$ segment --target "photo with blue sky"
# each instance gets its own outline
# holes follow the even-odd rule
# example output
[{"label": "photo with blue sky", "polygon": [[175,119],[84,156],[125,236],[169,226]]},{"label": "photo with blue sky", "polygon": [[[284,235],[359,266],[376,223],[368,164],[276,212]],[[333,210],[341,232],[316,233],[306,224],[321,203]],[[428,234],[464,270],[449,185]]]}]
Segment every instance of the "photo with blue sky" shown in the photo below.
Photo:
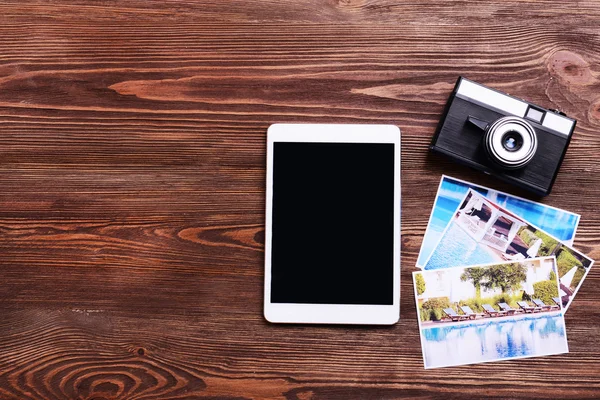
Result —
[{"label": "photo with blue sky", "polygon": [[578,214],[559,209],[514,196],[488,188],[447,176],[442,176],[428,225],[423,240],[417,262],[417,267],[423,269],[425,263],[440,240],[441,236],[457,208],[469,189],[475,190],[482,195],[500,205],[520,217],[543,230],[568,245],[572,245],[580,218]]},{"label": "photo with blue sky", "polygon": [[557,277],[556,259],[554,256],[468,267],[459,267],[440,270],[413,272],[413,279],[416,303],[425,368],[432,368],[564,353],[568,351],[564,319],[564,311],[561,306],[559,283]]}]

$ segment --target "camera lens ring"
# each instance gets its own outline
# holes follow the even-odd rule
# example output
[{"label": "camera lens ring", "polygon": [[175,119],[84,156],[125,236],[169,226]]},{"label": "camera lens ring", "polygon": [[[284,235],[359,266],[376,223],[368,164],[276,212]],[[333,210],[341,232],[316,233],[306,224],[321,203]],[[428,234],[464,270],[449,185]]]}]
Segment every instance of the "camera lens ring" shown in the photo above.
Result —
[{"label": "camera lens ring", "polygon": [[[522,168],[530,162],[536,153],[537,147],[537,136],[533,128],[528,122],[521,118],[513,116],[507,116],[497,120],[488,127],[483,139],[484,143],[484,147],[490,159],[501,166],[508,169],[513,169]],[[516,143],[515,148],[510,148],[510,144],[506,141],[507,137],[514,139]]]}]

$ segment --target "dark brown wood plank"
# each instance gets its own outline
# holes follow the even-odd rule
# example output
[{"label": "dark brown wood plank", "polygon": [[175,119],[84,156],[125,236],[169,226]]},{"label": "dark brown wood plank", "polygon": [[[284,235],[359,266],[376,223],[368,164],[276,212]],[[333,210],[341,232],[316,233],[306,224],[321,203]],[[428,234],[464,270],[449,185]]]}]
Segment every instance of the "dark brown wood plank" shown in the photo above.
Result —
[{"label": "dark brown wood plank", "polygon": [[[460,74],[547,107],[558,108],[578,119],[577,129],[552,195],[540,201],[582,214],[575,246],[594,258],[600,258],[599,176],[600,126],[600,4],[595,1],[446,2],[373,0],[229,1],[0,1],[0,399],[131,399],[246,398],[328,399],[455,398],[596,398],[600,392],[599,299],[600,274],[593,268],[566,316],[570,354],[435,370],[423,370],[411,278],[441,173],[530,197],[496,180],[429,154],[427,147],[454,81]],[[390,328],[269,325],[262,317],[266,129],[273,122],[393,123],[402,129],[402,249],[401,322]]]}]

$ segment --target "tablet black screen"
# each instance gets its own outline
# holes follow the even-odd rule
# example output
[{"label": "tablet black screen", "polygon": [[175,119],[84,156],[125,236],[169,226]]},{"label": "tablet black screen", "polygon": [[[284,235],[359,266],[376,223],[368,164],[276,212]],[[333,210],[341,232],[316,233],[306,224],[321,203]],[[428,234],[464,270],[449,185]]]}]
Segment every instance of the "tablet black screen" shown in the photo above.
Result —
[{"label": "tablet black screen", "polygon": [[355,304],[393,305],[394,155],[394,144],[364,143],[309,143],[275,142],[273,150],[273,171],[271,281],[271,303]]}]

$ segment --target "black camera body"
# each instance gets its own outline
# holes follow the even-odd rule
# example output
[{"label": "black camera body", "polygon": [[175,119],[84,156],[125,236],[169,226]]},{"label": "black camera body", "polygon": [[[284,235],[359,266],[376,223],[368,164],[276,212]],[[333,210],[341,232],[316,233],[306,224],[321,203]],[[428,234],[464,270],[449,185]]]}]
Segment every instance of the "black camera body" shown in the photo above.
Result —
[{"label": "black camera body", "polygon": [[484,86],[460,76],[446,106],[430,147],[432,151],[444,154],[462,163],[542,196],[549,195],[575,128],[576,121],[557,111],[546,109]]}]

